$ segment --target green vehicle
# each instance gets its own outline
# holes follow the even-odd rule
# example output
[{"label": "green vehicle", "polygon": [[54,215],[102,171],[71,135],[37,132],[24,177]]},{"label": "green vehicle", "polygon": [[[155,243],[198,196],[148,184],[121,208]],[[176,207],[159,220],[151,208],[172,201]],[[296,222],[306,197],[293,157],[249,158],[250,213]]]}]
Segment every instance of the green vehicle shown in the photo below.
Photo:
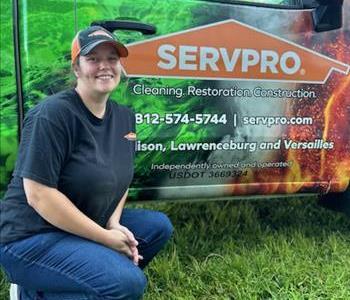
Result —
[{"label": "green vehicle", "polygon": [[70,64],[70,44],[77,31],[91,24],[98,24],[115,33],[128,47],[130,56],[122,61],[124,77],[111,98],[130,107],[136,112],[137,134],[135,176],[129,196],[134,200],[164,200],[244,197],[252,195],[320,194],[324,201],[346,209],[350,198],[350,74],[350,0],[265,0],[260,1],[208,0],[45,0],[1,1],[1,114],[0,189],[3,196],[13,170],[23,119],[28,110],[47,96],[75,85]]}]

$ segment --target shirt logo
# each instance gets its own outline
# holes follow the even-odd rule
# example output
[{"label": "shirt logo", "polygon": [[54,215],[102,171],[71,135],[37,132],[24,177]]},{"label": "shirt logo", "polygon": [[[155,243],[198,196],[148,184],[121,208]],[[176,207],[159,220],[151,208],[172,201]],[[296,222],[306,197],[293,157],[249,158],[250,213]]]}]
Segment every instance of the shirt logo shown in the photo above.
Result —
[{"label": "shirt logo", "polygon": [[136,134],[134,132],[130,132],[123,137],[130,141],[135,141],[136,139]]}]

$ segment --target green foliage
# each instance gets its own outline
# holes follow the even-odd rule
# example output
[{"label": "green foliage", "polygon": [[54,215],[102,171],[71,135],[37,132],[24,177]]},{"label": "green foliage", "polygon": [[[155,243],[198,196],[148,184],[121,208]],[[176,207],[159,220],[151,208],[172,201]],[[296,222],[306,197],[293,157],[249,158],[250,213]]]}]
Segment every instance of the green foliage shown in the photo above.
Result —
[{"label": "green foliage", "polygon": [[5,274],[1,268],[0,270],[0,299],[6,300],[9,299],[9,283],[6,279]]},{"label": "green foliage", "polygon": [[17,151],[17,116],[16,93],[15,76],[13,52],[14,52],[12,40],[12,10],[11,1],[7,0],[8,1],[1,1],[0,18],[1,31],[0,40],[1,47],[0,48],[0,109],[0,197],[1,199],[14,165],[14,162]]}]

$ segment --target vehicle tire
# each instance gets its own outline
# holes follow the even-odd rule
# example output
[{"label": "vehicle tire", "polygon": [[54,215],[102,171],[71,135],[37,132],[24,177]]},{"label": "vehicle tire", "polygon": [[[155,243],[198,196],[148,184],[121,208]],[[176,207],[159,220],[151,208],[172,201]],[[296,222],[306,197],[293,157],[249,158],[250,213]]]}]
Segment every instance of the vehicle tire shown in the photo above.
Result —
[{"label": "vehicle tire", "polygon": [[350,184],[345,192],[339,193],[329,193],[325,195],[320,196],[318,204],[322,206],[323,207],[336,211],[345,213],[346,215],[350,217]]}]

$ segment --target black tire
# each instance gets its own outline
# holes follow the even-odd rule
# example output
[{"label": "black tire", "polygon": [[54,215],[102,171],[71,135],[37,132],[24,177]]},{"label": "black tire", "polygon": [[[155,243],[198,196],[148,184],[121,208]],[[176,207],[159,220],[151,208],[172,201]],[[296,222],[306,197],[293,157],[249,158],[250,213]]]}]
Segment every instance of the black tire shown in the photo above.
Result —
[{"label": "black tire", "polygon": [[336,211],[345,213],[346,215],[350,217],[350,184],[345,192],[339,193],[329,193],[325,195],[320,196],[319,199],[319,205],[328,209],[330,209]]}]

